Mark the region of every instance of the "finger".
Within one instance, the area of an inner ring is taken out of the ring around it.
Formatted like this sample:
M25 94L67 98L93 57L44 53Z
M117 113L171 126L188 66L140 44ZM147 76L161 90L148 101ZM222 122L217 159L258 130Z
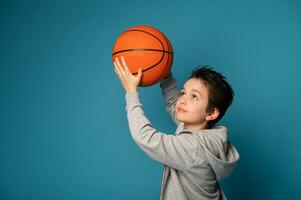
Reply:
M114 62L114 67L115 65L114 69L120 79L122 79L122 75L120 71L118 66L117 65L115 61Z
M141 67L140 69L139 67L138 76L140 79L141 77L143 72Z
M120 75L116 65L115 61L113 62L114 66L114 70L116 74L118 77L119 79L120 77L119 78Z
M115 58L116 62L116 66L117 65L120 72L122 76L123 76L127 75L124 73L126 73L120 63L118 57Z
M123 65L126 72L126 73L131 74L132 74L128 68L127 63L126 65L125 59L122 55L121 57L121 60Z

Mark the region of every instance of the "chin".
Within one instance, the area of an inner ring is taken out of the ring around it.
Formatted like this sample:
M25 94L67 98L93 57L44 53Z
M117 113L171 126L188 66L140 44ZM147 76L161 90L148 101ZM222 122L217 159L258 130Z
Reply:
M191 124L195 124L199 123L199 120L187 119L184 118L186 117L183 117L175 115L175 119L180 122Z
M181 122L185 122L185 119L181 118L183 117L178 117L176 114L175 118L176 120Z

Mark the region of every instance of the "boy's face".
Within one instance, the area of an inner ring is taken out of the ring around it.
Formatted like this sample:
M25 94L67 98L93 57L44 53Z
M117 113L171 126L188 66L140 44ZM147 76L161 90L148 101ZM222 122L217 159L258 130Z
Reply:
M175 118L179 121L184 122L185 126L190 127L203 127L205 126L202 126L207 124L206 117L207 115L206 110L208 103L208 90L206 86L201 79L192 78L188 80L187 80L184 85L179 97L176 103L176 113Z

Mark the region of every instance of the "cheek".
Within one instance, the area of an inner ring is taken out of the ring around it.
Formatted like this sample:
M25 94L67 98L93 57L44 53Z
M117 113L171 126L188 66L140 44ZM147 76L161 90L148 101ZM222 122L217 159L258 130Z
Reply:
M176 102L176 107L177 107L179 103L179 98Z
M202 105L196 105L194 106L193 106L189 109L192 115L193 114L195 116L197 116L202 117L206 115L206 108Z

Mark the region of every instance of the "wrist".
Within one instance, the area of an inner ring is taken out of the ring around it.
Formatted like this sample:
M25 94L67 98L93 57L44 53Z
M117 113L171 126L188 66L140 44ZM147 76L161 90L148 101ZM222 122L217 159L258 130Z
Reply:
M137 89L126 89L126 93L135 92L137 92Z

